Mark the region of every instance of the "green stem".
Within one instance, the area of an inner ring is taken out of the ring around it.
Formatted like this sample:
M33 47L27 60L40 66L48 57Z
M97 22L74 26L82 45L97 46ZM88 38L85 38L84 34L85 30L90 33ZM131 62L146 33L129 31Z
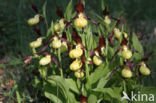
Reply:
M89 72L89 68L87 63L85 63L86 74L86 78L88 82L88 87L89 85L88 89L91 89L91 84L89 76L90 76ZM87 52L85 51L86 58L85 56L86 60L88 56L87 57Z
M59 68L61 77L63 78L63 72L61 60L61 56L60 49L58 49L58 56L60 67Z
M126 83L124 79L123 83L124 89L125 94L126 92Z
M38 56L36 53L36 49L34 48L32 48L33 55L36 57Z

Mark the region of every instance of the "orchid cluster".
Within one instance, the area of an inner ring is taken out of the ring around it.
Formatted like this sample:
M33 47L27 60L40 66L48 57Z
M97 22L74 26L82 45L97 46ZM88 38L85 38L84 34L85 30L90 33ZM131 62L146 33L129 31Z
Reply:
M103 16L101 21L96 21L87 16L84 11L84 6L81 0L80 0L75 6L75 10L71 17L67 18L67 16L63 15L62 9L58 7L57 12L60 19L56 22L52 24L50 28L49 27L50 33L46 36L40 36L37 40L30 42L30 46L32 49L34 56L30 56L24 59L26 66L30 65L32 60L37 58L37 62L38 68L42 68L37 70L41 76L44 74L44 79L49 76L54 75L60 75L61 78L69 79L77 80L81 81L80 91L79 95L81 95L81 103L86 103L89 96L82 91L82 88L84 88L88 91L93 88L90 77L96 72L97 73L100 66L102 71L105 67L107 65L109 73L109 78L111 78L118 69L122 69L121 76L125 79L140 76L140 74L145 75L150 75L150 70L146 64L147 59L150 55L143 58L140 56L144 55L138 50L132 46L132 35L124 30L119 28L124 25L121 23L123 16L122 14L118 19L110 15L106 7L103 11ZM37 14L33 18L28 19L28 24L35 27L36 32L41 35L40 29L38 28L37 23L44 22L43 18L41 14ZM100 75L96 82L99 81L99 83L103 75L99 74ZM37 8L33 5L33 9L38 13ZM46 71L50 71L47 69L52 69L50 74ZM139 59L136 59L136 53L137 55ZM112 64L114 66L109 66ZM86 83L85 87L84 86L85 82ZM71 103L76 103L75 101ZM138 68L138 71L135 69ZM137 38L134 39L138 40ZM115 63L118 62L118 64Z

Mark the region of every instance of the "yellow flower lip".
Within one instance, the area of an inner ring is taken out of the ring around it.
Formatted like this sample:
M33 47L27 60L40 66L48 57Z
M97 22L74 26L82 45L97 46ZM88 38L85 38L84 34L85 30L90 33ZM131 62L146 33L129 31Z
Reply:
M53 48L57 49L61 47L61 40L57 39L58 40L53 40L51 45L52 45Z
M32 18L31 18L27 21L30 26L32 26L38 24L40 20L39 16L40 18L40 15L38 14L36 15Z
M76 48L78 49L74 49L69 52L70 59L71 58L79 58L81 55L82 57L83 51L81 48Z
M79 70L74 73L74 74L76 78L80 79L84 77L84 72L83 72Z
M81 17L76 18L74 21L75 28L76 27L83 27L87 26L88 22L86 18L79 16Z
M42 41L36 41L38 40L31 42L30 45L31 48L37 48L41 46L42 45Z
M77 60L73 61L70 65L70 70L75 71L79 70L82 66L82 64L81 60Z
M151 72L149 68L148 68L144 62L143 62L140 67L139 70L141 74L147 76L151 74Z
M125 59L130 59L132 56L132 52L129 50L123 50L122 53L122 57Z
M93 59L93 63L98 66L102 64L102 60L97 56L94 56Z
M125 69L122 69L121 73L122 77L127 78L131 78L133 75L132 71L127 67L123 68Z
M37 48L41 46L42 45L42 41L44 38L45 37L41 37L37 38L37 40L30 43L30 47L33 48Z
M121 33L119 29L115 28L114 29L114 36L119 39L121 37Z
M110 18L108 17L110 16L105 16L104 21L106 24L110 24L111 22Z
M49 64L51 61L51 56L50 55L46 55L46 56L40 59L39 64L43 66Z

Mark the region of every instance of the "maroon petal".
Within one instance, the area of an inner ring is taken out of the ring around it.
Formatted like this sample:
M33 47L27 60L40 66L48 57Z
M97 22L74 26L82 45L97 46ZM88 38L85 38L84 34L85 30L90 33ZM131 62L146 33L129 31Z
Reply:
M81 103L87 103L87 97L86 97L81 94L80 100L81 98Z
M132 69L134 65L134 63L132 62L125 61L127 62L123 63L127 66L132 70Z
M51 56L52 59L57 66L59 66L59 64L57 60L54 56Z
M62 8L61 8L57 6L57 11L56 12L59 17L63 18L64 16L63 15Z
M140 60L146 62L149 58L150 57L153 55L153 52L148 53L150 54L146 54L148 55L141 59L143 60Z
M112 45L114 44L114 41L113 41L113 34L108 38L109 42ZM114 32L113 32L114 33Z
M103 14L104 16L109 15L109 13L107 9L107 7L105 7L104 11L103 9Z
M78 4L76 5L75 6L75 10L79 13L84 11L84 6L81 0L79 0Z
M99 42L99 46L101 47L105 46L104 47L106 46L105 39L103 36L102 34Z
M94 49L94 51L98 51L102 49L101 48L106 46L105 39L101 33L101 37L100 38L98 47Z
M35 25L34 30L40 37L42 35L40 30L38 26L36 26Z
M85 65L85 56L83 52L83 55L81 57L82 64Z
M121 46L127 45L127 41L128 42L126 38L125 38L123 34L123 39L121 43Z
M31 62L32 58L32 56L29 56L23 59L23 60L25 64L24 63L24 67L28 66Z
M65 28L63 29L68 29L72 24L72 20L71 22L66 22Z
M67 39L66 34L66 32L63 32L62 38Z
M81 37L80 37L75 29L76 28L73 28L72 39L77 43L83 44L82 43Z
M39 13L37 6L33 3L32 4L32 0L30 0L32 9L37 13Z

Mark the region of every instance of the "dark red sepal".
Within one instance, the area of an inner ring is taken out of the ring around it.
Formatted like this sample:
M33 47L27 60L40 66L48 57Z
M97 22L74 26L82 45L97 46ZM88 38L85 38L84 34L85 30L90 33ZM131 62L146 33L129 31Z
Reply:
M102 34L99 41L99 43L98 47L94 49L94 51L98 51L102 49L101 48L106 46L105 39Z
M82 44L82 42L81 37L80 37L74 27L73 29L72 38L78 45L79 43Z
M36 27L35 25L34 30L40 37L42 35L39 27L37 26Z
M150 57L153 55L153 52L151 52L147 54L148 55L141 59L143 60L140 60L146 62L149 58Z
M83 55L81 57L82 65L85 65L85 56L83 52Z
M121 46L127 45L127 41L128 42L126 38L123 36L123 39L121 43Z
M34 13L39 13L37 6L33 3L32 4L32 0L30 0L32 9L36 12Z
M57 60L54 56L51 56L51 58L58 67L59 65L59 64Z
M132 69L134 65L134 63L133 62L125 61L124 64L130 68L132 71Z
M25 64L24 63L24 67L28 66L31 62L32 58L32 56L29 56L23 59L23 60Z
M87 97L86 97L81 94L80 100L81 98L81 103L87 103Z
M109 13L107 9L107 7L105 7L104 11L103 9L103 14L104 16L109 15Z
M79 0L78 4L76 5L75 6L75 10L79 13L84 11L84 6L81 0Z
M62 8L61 8L57 6L57 11L56 12L59 17L63 18L64 16L63 15Z

